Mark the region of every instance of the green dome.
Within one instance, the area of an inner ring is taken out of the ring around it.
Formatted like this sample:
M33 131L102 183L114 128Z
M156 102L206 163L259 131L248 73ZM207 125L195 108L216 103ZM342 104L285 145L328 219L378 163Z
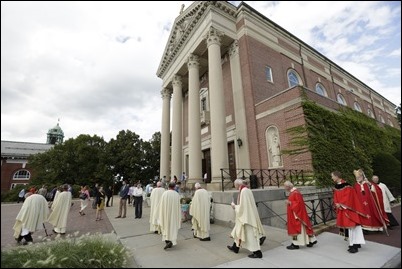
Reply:
M47 143L50 144L59 144L63 143L64 136L64 132L63 131L59 125L59 123L57 123L57 125L49 130L47 134Z

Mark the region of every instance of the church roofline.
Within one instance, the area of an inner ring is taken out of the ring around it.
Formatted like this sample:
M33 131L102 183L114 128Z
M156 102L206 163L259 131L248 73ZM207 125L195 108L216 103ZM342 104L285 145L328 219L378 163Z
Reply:
M382 98L388 102L396 107L397 105L390 101L382 95L375 90L347 71L333 61L328 58L306 43L296 36L279 25L246 3L242 1L237 8L239 12L243 7L250 10L251 11L264 20L268 22L290 37L310 50L311 52L320 57L325 61L326 61L331 65L336 68L343 73L348 76L355 80L359 83L363 85L363 86L377 94Z

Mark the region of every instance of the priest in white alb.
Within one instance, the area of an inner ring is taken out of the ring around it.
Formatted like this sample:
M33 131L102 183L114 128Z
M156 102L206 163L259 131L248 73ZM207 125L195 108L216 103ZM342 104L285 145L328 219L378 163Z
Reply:
M236 179L234 182L235 187L239 192L236 205L233 201L231 205L234 210L236 215L235 220L235 225L230 235L234 238L234 242L232 246L227 246L229 250L230 250L238 254L240 247L245 248L253 252L247 257L254 258L262 258L261 245L263 241L265 232L262 226L256 206L255 200L252 191L245 185L241 179Z
M68 191L68 185L64 183L62 192L59 193L53 202L52 207L51 206L52 211L49 216L48 222L52 224L54 227L53 232L61 234L65 234L67 225L68 215L70 210L72 197L71 192Z
M158 180L156 188L153 188L150 195L151 206L150 207L150 221L149 219L150 225L150 231L155 233L159 233L161 232L159 228L160 228L158 224L159 211L158 210L160 201L162 196L165 191L165 190L162 186L162 182Z
M209 194L206 190L201 188L201 184L197 182L194 187L195 187L195 191L194 196L192 200L189 213L192 217L192 228L194 233L194 237L198 238L202 241L210 241L210 237L209 233L210 229L210 206L211 206Z
M24 244L26 244L33 241L31 234L36 231L44 228L43 224L47 219L49 211L47 201L42 195L38 194L30 194L25 200L16 218L15 226L13 227L14 231L14 237L19 244L23 238L25 240Z
M168 184L168 190L163 193L160 201L158 218L160 229L162 236L162 241L165 241L166 244L164 248L165 250L177 244L177 239L178 231L181 226L181 215L180 198L179 194L175 190L176 185L173 181Z

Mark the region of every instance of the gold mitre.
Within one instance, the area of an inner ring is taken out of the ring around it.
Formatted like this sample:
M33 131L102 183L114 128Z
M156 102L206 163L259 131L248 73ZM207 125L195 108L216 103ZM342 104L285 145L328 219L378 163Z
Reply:
M355 176L356 177L363 176L363 173L361 169L357 169L359 170L354 170L353 173Z

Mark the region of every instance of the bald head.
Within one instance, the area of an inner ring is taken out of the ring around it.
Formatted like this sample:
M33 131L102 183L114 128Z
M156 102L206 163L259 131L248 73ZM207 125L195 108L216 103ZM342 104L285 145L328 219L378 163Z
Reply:
M158 181L156 186L159 187L163 186L162 185L162 182L160 181Z
M196 190L201 188L201 184L198 182L196 182L194 186L194 187Z

